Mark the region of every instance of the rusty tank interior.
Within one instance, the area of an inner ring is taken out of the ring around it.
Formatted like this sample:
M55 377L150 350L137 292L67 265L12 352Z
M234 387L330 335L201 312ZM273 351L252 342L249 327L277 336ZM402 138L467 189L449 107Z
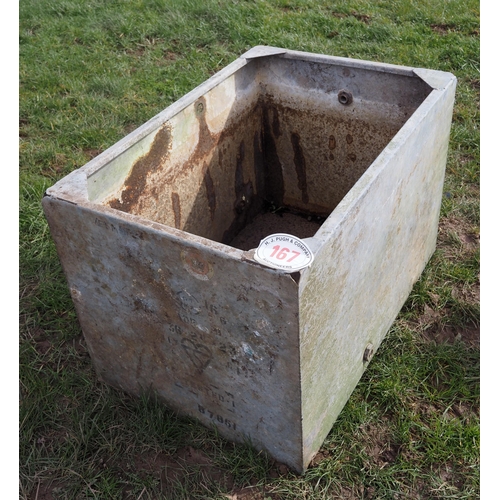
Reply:
M246 250L258 245L259 240L272 232L289 232L301 238L312 236L430 92L431 88L422 79L404 75L281 57L262 57L250 62L163 123L124 153L88 178L91 201L221 243ZM92 191L92 185L101 187Z

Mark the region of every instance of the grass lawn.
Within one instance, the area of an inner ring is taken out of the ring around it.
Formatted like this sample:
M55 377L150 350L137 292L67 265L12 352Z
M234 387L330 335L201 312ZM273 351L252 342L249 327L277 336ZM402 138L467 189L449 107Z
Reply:
M479 0L391 0L334 2L323 0L22 0L19 5L20 65L20 189L20 496L24 499L246 499L479 499ZM65 175L78 168L218 71L256 44L452 72L458 79L437 249L383 343L307 472L301 477L248 446L231 444L196 422L177 415L152 398L136 399L100 383L96 378L40 203L45 190Z

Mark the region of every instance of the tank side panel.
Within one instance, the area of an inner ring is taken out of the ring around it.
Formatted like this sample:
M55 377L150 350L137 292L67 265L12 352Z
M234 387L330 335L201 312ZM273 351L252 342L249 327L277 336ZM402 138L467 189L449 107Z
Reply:
M242 253L209 241L202 245L195 238L175 230L168 232L137 222L137 217L96 206L82 207L46 196L43 204L95 369L102 380L115 387L136 395L144 391L154 391L174 409L199 420L207 426L215 425L220 434L231 440L242 441L249 438L255 447L266 450L275 458L299 471L302 463L298 331L298 285L288 276L239 259Z
M376 351L435 249L455 87L453 80L446 90L433 92L415 115L400 132L344 199L315 236L324 242L311 268L302 273L299 294L300 308L304 451L305 467L319 448L367 366L363 359L366 347L371 343Z

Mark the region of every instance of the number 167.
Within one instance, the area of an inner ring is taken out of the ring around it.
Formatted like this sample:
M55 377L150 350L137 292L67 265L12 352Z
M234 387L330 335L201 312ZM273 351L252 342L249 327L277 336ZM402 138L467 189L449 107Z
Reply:
M270 258L275 257L280 260L284 260L288 255L293 254L286 262L290 262L294 260L296 257L300 255L300 252L293 250L288 249L290 248L284 247L280 247L281 246L277 245L273 247L272 246L273 251L270 256Z

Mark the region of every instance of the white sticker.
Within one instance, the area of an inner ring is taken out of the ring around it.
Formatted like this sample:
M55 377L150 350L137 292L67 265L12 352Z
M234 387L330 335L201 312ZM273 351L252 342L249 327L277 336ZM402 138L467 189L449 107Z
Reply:
M304 241L292 235L281 233L269 235L261 241L259 246L255 252L254 258L258 262L269 267L289 272L294 272L304 268L310 265L314 258L313 253Z

